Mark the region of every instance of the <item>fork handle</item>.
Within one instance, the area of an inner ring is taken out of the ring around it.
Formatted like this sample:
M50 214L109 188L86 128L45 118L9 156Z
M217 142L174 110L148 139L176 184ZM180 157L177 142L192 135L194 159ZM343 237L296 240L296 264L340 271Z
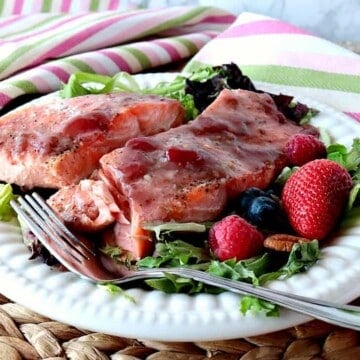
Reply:
M360 307L348 305L342 305L279 291L259 286L254 286L244 282L233 280L225 278L189 268L167 268L165 269L154 269L153 275L157 277L161 274L167 273L189 278L233 292L245 295L252 295L300 313L308 315L314 318L346 328L354 329L360 331ZM146 272L151 272L151 269L147 269Z

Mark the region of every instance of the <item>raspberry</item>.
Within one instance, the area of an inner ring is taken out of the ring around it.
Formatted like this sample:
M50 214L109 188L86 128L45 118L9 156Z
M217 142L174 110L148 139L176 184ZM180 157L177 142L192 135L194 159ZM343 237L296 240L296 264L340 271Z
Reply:
M209 235L209 245L212 252L219 260L223 261L229 259L236 258L236 260L242 260L257 255L261 250L263 246L263 241L264 239L262 233L240 216L236 215L230 215L217 222L210 228Z
M297 134L292 137L289 140L286 144L284 149L289 163L289 165L297 166L301 166L310 161L317 159L326 157L326 148L323 142L313 135L307 134Z

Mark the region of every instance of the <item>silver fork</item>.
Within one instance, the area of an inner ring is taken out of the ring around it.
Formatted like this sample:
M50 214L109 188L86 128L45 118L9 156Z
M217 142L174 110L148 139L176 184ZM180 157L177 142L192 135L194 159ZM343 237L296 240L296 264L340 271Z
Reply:
M38 194L34 193L23 196L19 196L16 201L12 200L11 205L18 215L20 221L26 224L33 233L55 258L69 270L86 279L98 283L111 283L119 285L138 280L163 277L167 274L171 274L193 279L219 288L237 293L254 296L284 307L339 326L353 329L360 330L360 307L356 306L338 304L279 291L217 276L201 271L189 268L158 268L132 271L126 268L122 277L115 277L105 270L96 254L89 245L72 234L50 207Z

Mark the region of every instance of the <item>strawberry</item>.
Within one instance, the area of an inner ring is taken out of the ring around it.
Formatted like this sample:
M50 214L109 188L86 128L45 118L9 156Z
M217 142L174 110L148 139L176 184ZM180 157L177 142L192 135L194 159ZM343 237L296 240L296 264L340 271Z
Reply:
M233 258L240 260L248 258L257 255L261 250L263 246L263 236L261 232L257 230L257 228L238 215L230 215L225 217L221 220L213 224L209 232L209 245L212 252L218 259L222 261Z
M309 239L316 239L320 240L326 237L333 228L340 216L348 197L353 184L351 177L346 169L337 163L327 159L318 159L309 162L301 167L291 175L284 186L282 194L282 205L292 227L299 235Z
M289 139L285 146L284 150L288 160L289 165L297 166L301 166L310 161L313 160L326 157L326 148L323 142L319 140L316 136L309 134L296 134Z

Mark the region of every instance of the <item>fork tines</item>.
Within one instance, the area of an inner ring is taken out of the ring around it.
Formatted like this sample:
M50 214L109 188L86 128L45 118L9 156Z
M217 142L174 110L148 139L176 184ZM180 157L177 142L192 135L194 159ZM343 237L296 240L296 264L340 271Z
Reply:
M20 218L29 228L44 246L53 254L55 250L51 244L51 241L55 242L61 249L73 257L77 261L80 263L85 259L89 259L90 255L95 256L94 252L82 242L64 225L62 221L49 205L44 200L40 195L34 192L34 193L18 197L17 201L11 200L10 204Z

